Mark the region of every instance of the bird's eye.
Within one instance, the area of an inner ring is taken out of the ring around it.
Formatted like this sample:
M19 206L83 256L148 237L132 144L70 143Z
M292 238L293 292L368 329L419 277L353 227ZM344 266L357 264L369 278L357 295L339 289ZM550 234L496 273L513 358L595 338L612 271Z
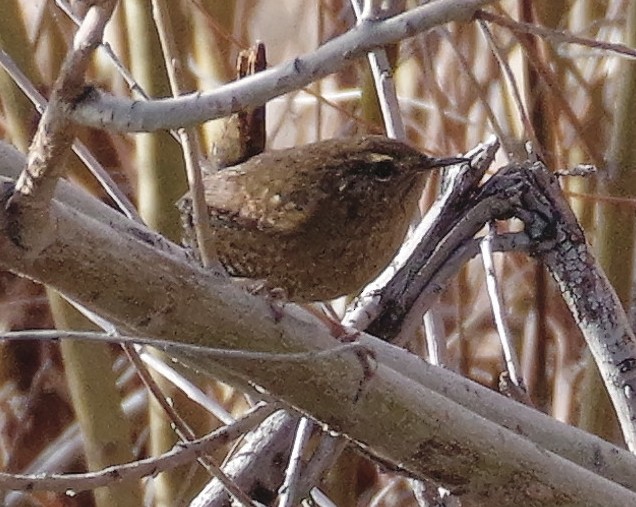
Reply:
M393 176L394 172L394 167L392 162L388 161L381 161L383 162L378 162L373 165L373 173L375 178L379 181L387 181Z

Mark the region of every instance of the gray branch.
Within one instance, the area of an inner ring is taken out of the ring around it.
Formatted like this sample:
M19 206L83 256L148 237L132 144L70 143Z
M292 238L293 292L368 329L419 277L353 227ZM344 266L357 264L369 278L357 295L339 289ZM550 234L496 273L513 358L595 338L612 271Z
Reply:
M399 15L383 20L368 19L342 35L331 40L312 52L257 74L225 85L213 91L192 93L174 98L146 101L141 101L119 98L95 89L82 101L77 104L72 114L73 120L85 125L112 130L134 132L144 132L193 126L243 110L264 104L271 99L300 88L350 65L352 60L365 56L369 51L417 35L449 21L469 21L474 12L495 0L439 0L413 9Z
M158 346L189 365L243 389L257 387L344 436L385 465L421 479L432 479L461 496L466 505L488 502L499 505L628 505L636 503L634 471L636 460L632 455L581 431L566 426L447 371L429 365L408 353L362 333L359 340L377 360L377 371L366 380L358 352L336 352L302 362L285 362L284 353L329 351L340 345L323 323L291 304L275 315L266 299L245 293L242 289L187 260L180 248L78 191L69 195L70 186L62 181L49 210L55 227L51 241L38 255L14 244L6 228L9 218L4 208L0 209L0 266L49 285L117 325L123 332L158 339ZM179 349L179 341L208 347L281 353L281 359L264 361L238 356L225 357ZM498 181L506 188L499 203L522 201L505 174ZM5 148L10 154L0 157L0 169L19 169L21 156ZM494 184L485 184L483 192L495 191ZM541 230L532 222L528 234Z

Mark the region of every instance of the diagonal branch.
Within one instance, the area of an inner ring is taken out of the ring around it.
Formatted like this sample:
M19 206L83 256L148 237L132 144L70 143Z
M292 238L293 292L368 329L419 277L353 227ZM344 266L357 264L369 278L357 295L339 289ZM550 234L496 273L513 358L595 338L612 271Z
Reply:
M74 38L73 45L62 65L58 78L54 84L49 103L40 121L29 151L27 164L17 181L14 194L8 203L10 211L19 218L14 220L12 234L13 240L19 243L31 242L40 248L46 244L47 218L45 211L53 194L57 181L63 172L64 162L75 137L74 123L70 118L70 112L78 101L82 100L85 90L84 75L88 67L92 53L101 41L105 27L116 5L116 0L105 0L93 2ZM30 231L24 230L27 223L30 227ZM19 231L17 221L21 222Z
M526 230L535 240L539 240L535 254L546 266L559 286L564 299L582 332L598 367L617 414L623 435L630 451L636 452L636 338L618 297L593 255L582 230L563 195L557 180L540 163L527 167L511 167L507 172L507 177L520 175L528 181L527 192L521 193L516 214L525 222Z
M344 34L329 41L312 52L250 77L227 84L212 92L199 92L179 97L143 102L120 98L93 89L74 109L73 117L78 123L101 128L107 127L112 130L142 132L191 126L245 109L262 105L273 98L298 89L350 65L352 60L362 57L372 50L422 33L444 23L469 20L477 9L496 0L439 0L410 10L382 21L366 20Z
M35 259L8 239L6 213L0 213L0 263L6 268L52 286L105 317L126 332L166 340L173 344L161 347L177 358L236 386L248 389L255 385L326 424L333 431L343 433L382 462L419 478L432 478L469 501L492 501L499 505L546 505L609 505L628 505L636 502L636 494L543 448L517 433L516 423L523 425L524 408L456 376L450 382L472 387L475 406L483 405L488 396L495 396L506 418L521 412L522 417L507 429L459 405L443 394L450 386L434 391L416 379L426 364L405 352L382 344L372 337L361 333L361 339L378 360L378 369L359 392L364 372L357 353L345 352L300 364L235 357L220 359L202 352L192 353L178 349L179 341L211 347L277 352L330 350L339 345L328 329L294 305L285 306L276 319L267 300L250 295L210 272L184 260L175 247L165 246L149 231L131 221L126 231L118 221L117 230L110 226L109 212L96 212L98 219L84 214L54 199L49 210L57 225L52 243ZM530 411L541 425L556 424L549 417ZM500 206L514 200L509 192L499 197ZM531 494L538 486L542 490L541 503ZM428 368L432 376L440 378L440 371ZM576 440L591 438L578 431ZM414 361L414 369L405 366Z

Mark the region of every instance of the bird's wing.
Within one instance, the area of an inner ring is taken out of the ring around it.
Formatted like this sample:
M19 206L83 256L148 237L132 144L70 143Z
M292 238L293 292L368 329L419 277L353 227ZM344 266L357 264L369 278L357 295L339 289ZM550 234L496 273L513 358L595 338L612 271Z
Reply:
M272 233L287 234L294 232L313 214L320 201L320 195L308 192L306 188L281 179L279 174L273 181L262 178L248 178L242 165L221 171L225 174L216 173L206 178L205 187L205 198L209 211L211 220L216 220L219 225L232 228L253 228ZM294 173L281 176L295 178Z

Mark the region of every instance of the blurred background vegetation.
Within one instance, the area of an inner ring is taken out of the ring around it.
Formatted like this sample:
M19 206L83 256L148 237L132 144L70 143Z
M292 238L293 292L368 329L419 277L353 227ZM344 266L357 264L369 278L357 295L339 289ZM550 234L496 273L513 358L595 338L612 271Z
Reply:
M392 59L403 118L410 142L432 155L452 155L466 151L493 133L500 137L509 158L523 157L528 140L554 171L584 163L597 165L597 176L565 178L564 185L573 207L627 310L631 308L636 177L632 176L636 146L633 135L635 63L599 41L636 46L636 6L627 0L519 0L492 3L485 18L467 23L451 23L387 49ZM6 472L92 470L164 451L175 442L169 422L149 397L119 346L17 342L0 345L0 468ZM521 359L524 382L537 409L621 444L614 417L578 329L545 271L526 255L497 255L507 315ZM234 79L237 53L259 40L265 43L270 67L307 52L356 24L350 3L343 0L234 0L174 0L162 3L168 13L188 91L212 89ZM270 102L267 107L267 149L297 145L315 140L384 130L368 62L361 59L344 71ZM166 133L123 135L83 128L80 137L138 207L145 222L177 242L180 238L179 219L174 203L187 188L181 146ZM444 366L495 389L504 366L485 289L483 268L478 260L467 265L445 291L436 309L442 317L447 344ZM0 46L46 97L76 30L61 1L3 0L0 10ZM141 88L152 98L171 95L150 0L121 0L107 31L107 41ZM142 505L144 495L162 506L186 504L209 477L195 465L141 483L70 496L44 493L6 495L4 505ZM0 273L0 327L5 330L61 327L87 330L88 324L55 294L27 280ZM407 505L413 501L402 480L359 463L356 470L338 476L325 487L338 505ZM25 153L40 115L8 76L0 70L0 136ZM103 51L97 51L88 81L121 96L137 96ZM178 411L200 435L220 424L163 380L160 384ZM75 155L68 162L68 177L108 202L106 195ZM200 379L200 385L236 414L245 407L242 396ZM221 132L218 120L199 127L205 151L209 150ZM408 344L414 352L427 355L421 331ZM432 180L422 200L423 211L434 200L435 184ZM416 1L393 1L397 9L415 7ZM562 40L565 33L580 36L579 44Z

